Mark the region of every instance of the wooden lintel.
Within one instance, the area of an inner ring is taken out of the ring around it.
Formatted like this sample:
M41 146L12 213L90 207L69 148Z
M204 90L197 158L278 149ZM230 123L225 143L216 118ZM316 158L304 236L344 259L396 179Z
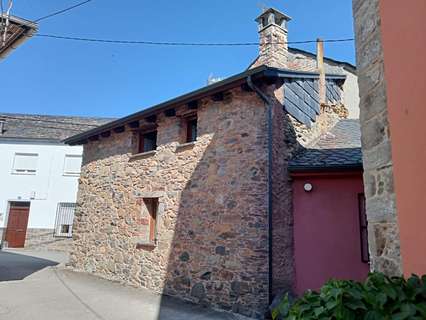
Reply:
M112 130L116 133L120 133L125 131L125 126L120 126L115 128Z
M95 136L92 136L88 138L90 142L91 141L95 141L99 140L99 136L97 135L93 135Z
M248 92L252 92L253 91L247 83L243 83L241 86L242 91Z
M104 131L106 132L102 132L100 135L105 138L110 136L111 134L111 132L109 131Z
M198 101L196 100L192 101L190 101L187 105L188 109L197 109L198 107Z
M212 95L212 100L215 101L223 101L224 99L224 94L223 92L219 92Z
M145 118L146 123L147 122L152 123L156 122L157 118L157 117L156 115L152 115Z
M135 120L137 121L133 121L128 124L130 128L135 129L133 128L138 128L139 126L139 120Z
M176 110L174 108L170 108L172 109L165 110L164 113L166 117L171 117L176 116Z

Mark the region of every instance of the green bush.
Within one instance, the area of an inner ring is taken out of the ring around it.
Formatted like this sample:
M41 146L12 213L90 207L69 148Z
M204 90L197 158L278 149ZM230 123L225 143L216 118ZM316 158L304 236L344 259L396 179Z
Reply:
M349 320L353 319L380 320L426 319L426 275L421 278L414 275L407 280L400 277L389 278L381 273L371 273L364 283L352 281L332 280L326 283L318 292L308 291L301 297L292 303L287 294L280 303L271 311L273 320L324 319Z

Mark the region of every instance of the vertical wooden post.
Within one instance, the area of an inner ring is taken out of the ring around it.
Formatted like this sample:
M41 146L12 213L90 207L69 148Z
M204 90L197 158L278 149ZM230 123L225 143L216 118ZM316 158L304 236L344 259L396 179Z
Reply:
M324 49L323 40L319 38L317 40L317 67L319 74L319 89L320 105L322 105L326 104L326 81L325 77L324 58Z

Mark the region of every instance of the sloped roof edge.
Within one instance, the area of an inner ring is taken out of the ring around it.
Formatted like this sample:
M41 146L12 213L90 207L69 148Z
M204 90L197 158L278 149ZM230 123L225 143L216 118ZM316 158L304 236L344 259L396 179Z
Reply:
M124 117L106 124L99 127L65 139L64 142L71 145L80 144L90 137L98 135L103 132L111 130L142 118L147 117L174 107L224 91L246 83L249 76L254 80L262 78L274 77L287 78L319 78L318 73L296 71L274 68L266 66L259 66L259 67L247 70L218 82L212 84L151 107ZM342 80L346 79L346 75L327 75L328 79Z

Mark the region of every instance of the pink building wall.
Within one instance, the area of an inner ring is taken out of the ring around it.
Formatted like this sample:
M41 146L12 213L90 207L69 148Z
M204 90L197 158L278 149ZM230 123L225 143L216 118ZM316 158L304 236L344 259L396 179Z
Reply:
M358 195L364 192L361 172L351 174L303 175L299 174L294 176L293 187L294 225L295 241L296 284L295 293L300 294L309 289L319 289L329 278L361 280L365 279L369 271L369 264L362 262L359 220ZM309 183L313 185L313 189L310 193L304 190L304 183Z
M392 157L397 211L400 233L401 254L404 274L408 276L413 273L426 274L426 231L425 197L426 179L426 127L425 123L426 115L426 82L425 78L426 64L426 25L425 21L426 11L426 0L380 0L380 11L382 42L384 58L384 67L387 95L388 116L392 149Z

